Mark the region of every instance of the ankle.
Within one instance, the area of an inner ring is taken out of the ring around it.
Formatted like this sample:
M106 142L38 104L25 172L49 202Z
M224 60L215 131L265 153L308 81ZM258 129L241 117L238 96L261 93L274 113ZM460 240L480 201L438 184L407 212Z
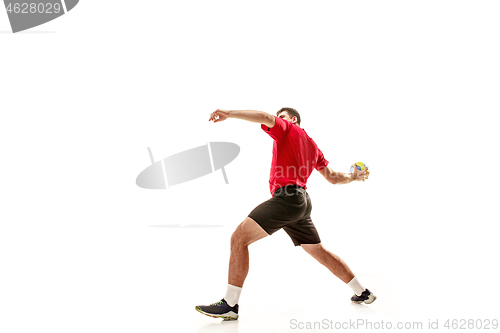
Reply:
M354 293L358 296L359 296L367 289L363 287L357 279L356 277L352 277L354 278L346 284L354 291Z
M231 284L228 284L226 295L224 298L226 302L229 306L233 307L238 303L242 288Z

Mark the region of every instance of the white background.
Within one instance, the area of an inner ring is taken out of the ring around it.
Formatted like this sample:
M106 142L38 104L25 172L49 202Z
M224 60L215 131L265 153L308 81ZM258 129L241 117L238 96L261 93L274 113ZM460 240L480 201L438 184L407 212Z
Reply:
M292 331L290 320L310 321L359 319L420 321L454 319L498 318L498 280L498 123L500 80L499 5L497 1L309 1L83 1L65 16L25 32L12 35L6 12L0 10L0 140L1 144L0 185L0 332L275 332ZM240 300L240 321L228 324L198 314L193 306L217 301L225 295L230 234L254 207L270 197L268 179L273 141L255 124L232 119L214 125L207 120L215 108L263 110L272 114L284 106L296 108L302 115L302 127L313 137L334 170L347 172L351 163L363 160L371 169L369 182L332 187L315 171L309 180L308 189L314 205L313 218L326 247L344 258L363 283L380 297L372 306L350 306L351 291L298 247L281 231L250 246L250 272ZM226 185L220 172L165 190L144 190L135 185L135 177L150 164L148 146L157 160L210 141L230 141L242 147L239 157L225 168L230 184ZM171 228L175 225L221 225L203 228Z

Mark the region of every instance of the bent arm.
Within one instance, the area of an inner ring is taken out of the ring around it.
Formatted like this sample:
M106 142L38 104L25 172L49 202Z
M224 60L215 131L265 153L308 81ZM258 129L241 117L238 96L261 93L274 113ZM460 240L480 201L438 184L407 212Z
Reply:
M265 112L260 111L246 110L228 110L228 118L233 118L240 119L252 122L263 124L270 128L274 127L276 121L274 116Z
M334 184L340 185L341 184L347 184L355 180L350 173L345 173L337 172L330 168L330 166L328 166L318 171L329 183Z

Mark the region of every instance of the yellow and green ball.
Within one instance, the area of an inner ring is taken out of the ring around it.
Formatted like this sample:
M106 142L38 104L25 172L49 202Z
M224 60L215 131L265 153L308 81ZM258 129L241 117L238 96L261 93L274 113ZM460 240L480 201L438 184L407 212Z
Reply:
M366 163L361 162L357 162L353 164L350 169L350 173L352 173L354 171L354 167L355 167L360 171L362 171L366 169L368 167L364 164ZM367 174L366 179L368 176Z

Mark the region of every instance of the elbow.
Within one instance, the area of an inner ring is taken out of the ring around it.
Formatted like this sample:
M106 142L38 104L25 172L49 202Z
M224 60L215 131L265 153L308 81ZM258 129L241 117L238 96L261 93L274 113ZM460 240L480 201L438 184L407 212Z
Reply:
M262 118L261 123L265 125L269 128L273 128L275 124L275 120L274 116L265 112L262 112Z

